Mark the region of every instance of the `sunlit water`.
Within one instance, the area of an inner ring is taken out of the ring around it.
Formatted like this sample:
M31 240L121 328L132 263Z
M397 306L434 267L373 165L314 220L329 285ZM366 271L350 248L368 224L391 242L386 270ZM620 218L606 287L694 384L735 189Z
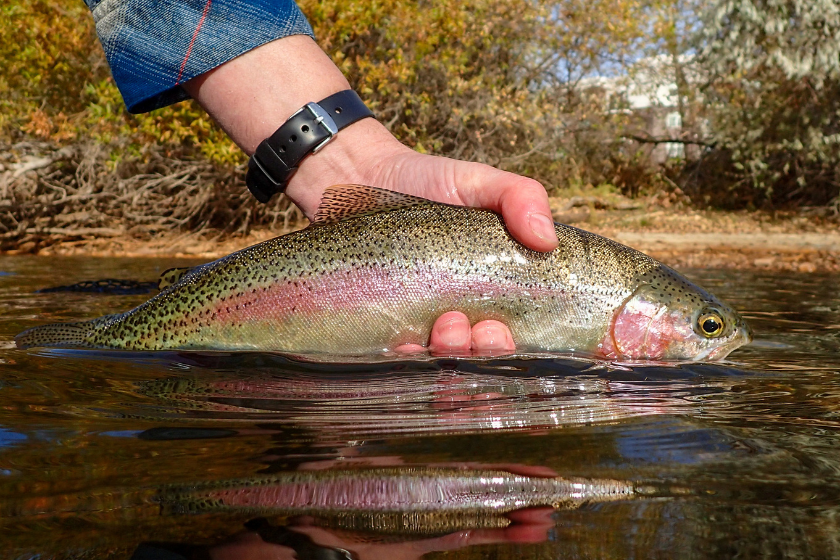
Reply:
M163 270L188 260L0 258L0 558L17 558L381 558L839 558L840 547L840 283L831 276L693 270L688 275L745 313L758 341L734 353L724 365L618 368L567 358L453 360L331 365L307 363L269 354L18 351L11 342L15 333L39 323L90 318L132 307L149 297L35 292L39 288L101 278L153 279Z

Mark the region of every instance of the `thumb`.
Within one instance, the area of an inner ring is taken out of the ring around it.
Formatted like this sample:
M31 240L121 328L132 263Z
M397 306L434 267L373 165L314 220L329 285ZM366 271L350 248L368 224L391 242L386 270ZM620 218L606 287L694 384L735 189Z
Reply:
M539 182L529 178L498 170L495 175L488 178L479 188L475 189L473 199L466 203L499 212L503 217L506 226L515 239L534 251L547 252L557 248L559 244L549 206L546 190Z

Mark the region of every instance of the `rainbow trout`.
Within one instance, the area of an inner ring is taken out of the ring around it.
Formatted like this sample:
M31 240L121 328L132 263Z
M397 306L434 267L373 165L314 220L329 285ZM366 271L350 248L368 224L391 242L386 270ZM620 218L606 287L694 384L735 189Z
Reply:
M454 309L465 313L472 323L487 319L501 320L510 327L518 351L552 351L575 352L615 361L719 360L751 339L749 328L735 311L676 272L644 254L594 234L557 223L559 247L550 253L533 252L512 239L498 214L486 210L443 204L368 186L330 187L310 227L264 242L190 270L156 296L132 310L84 322L38 326L16 336L18 347L77 347L139 350L194 349L279 351L296 354L358 355L380 353L406 343L426 344L437 316Z

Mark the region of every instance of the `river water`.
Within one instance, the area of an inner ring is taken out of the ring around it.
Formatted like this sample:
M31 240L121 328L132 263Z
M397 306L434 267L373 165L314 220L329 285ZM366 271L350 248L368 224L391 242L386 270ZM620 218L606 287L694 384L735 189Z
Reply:
M35 324L88 318L127 309L150 296L34 292L41 288L101 278L153 279L167 267L197 264L186 260L2 257L0 269L0 558L345 558L397 560L415 558L840 558L840 285L836 277L813 274L689 270L684 273L743 312L756 334L756 343L733 353L726 364L623 368L562 357L463 359L324 365L267 354L19 351L12 344L13 335Z

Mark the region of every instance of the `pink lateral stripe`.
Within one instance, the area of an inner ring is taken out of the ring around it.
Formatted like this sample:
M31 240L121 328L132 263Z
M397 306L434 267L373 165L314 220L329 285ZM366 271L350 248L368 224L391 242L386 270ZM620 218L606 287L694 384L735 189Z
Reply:
M212 0L207 0L207 1L204 7L202 15L195 30L183 60L180 67L178 76L176 81L176 85L180 84L185 67L198 34L205 20L211 6Z
M276 283L258 291L227 298L212 305L207 312L214 317L213 322L220 325L265 320L281 322L289 316L314 317L322 313L333 313L337 311L360 311L373 306L386 308L406 304L406 293L412 293L414 298L446 297L452 294L467 294L472 297L487 296L493 297L509 291L511 287L499 282L478 278L451 276L433 269L415 269L408 278L398 274L390 275L387 271L375 269L355 272L348 276L345 271L338 271L313 279L301 279Z

